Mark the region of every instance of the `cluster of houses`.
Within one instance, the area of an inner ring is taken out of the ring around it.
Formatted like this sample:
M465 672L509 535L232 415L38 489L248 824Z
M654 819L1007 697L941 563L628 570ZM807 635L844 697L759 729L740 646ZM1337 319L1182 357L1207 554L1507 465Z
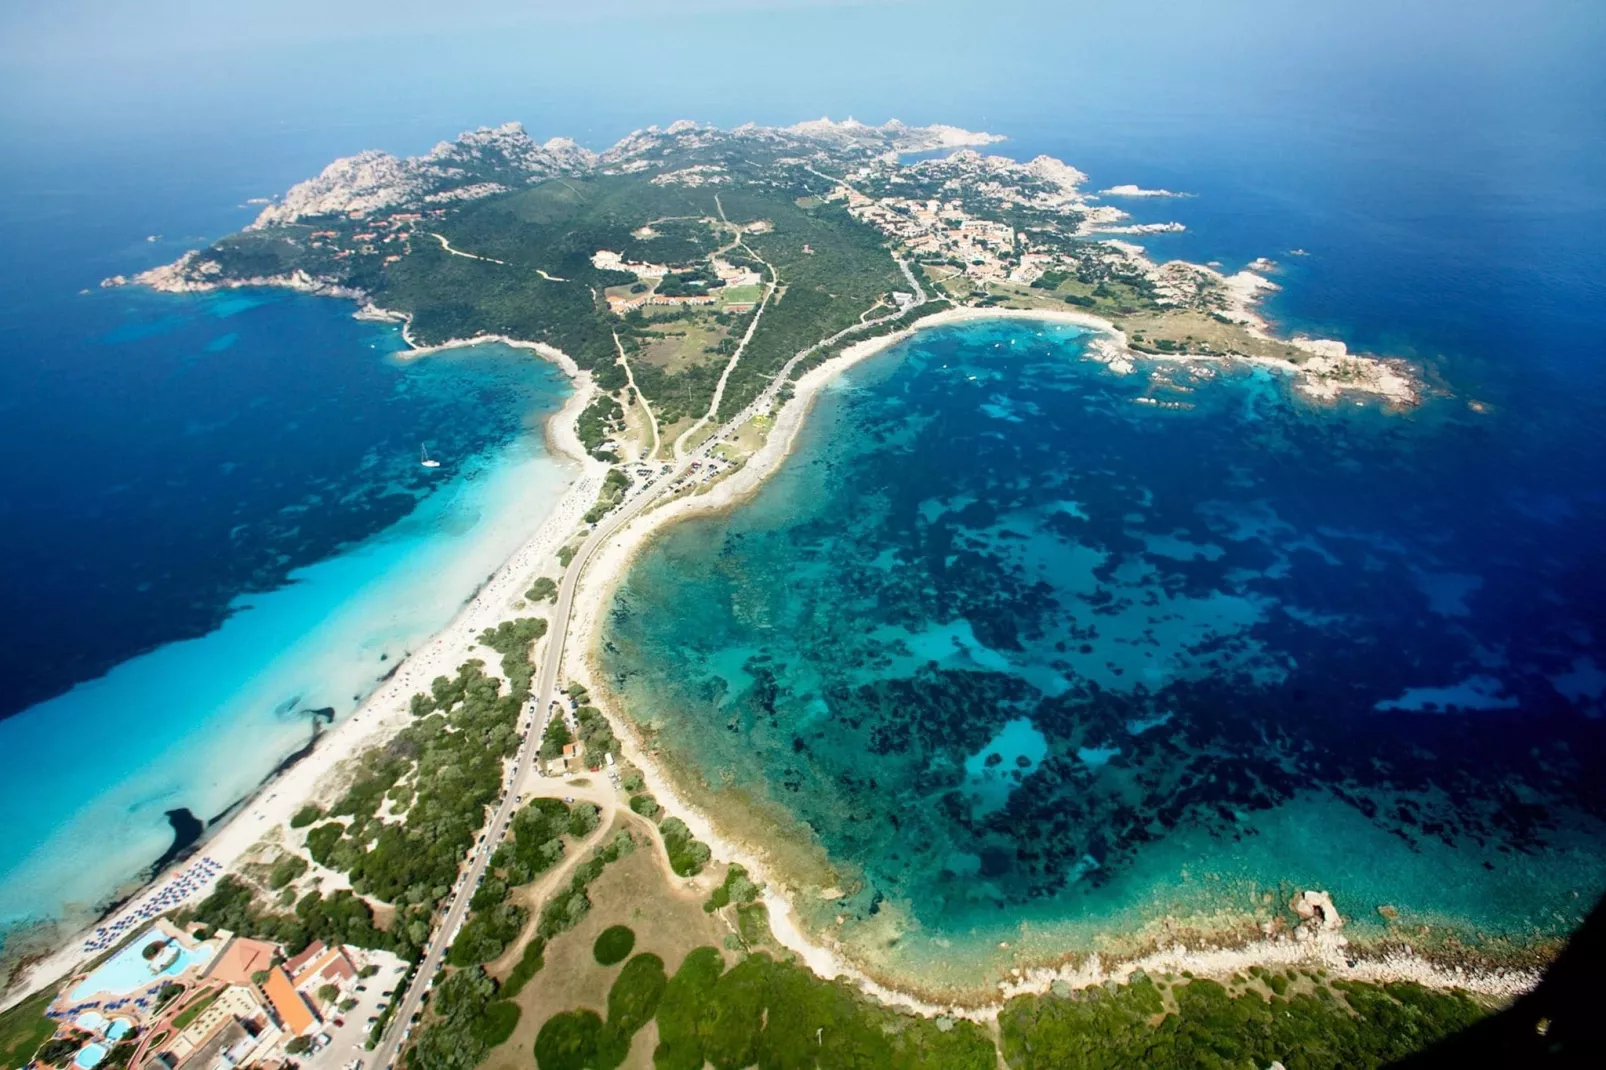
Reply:
M1044 242L1006 222L978 217L973 210L978 200L1005 210L1016 207L1064 217L1074 234L1143 234L1184 229L1178 223L1130 224L1126 212L1081 192L1085 174L1046 155L1024 163L965 150L944 159L926 160L906 169L895 163L880 163L857 168L827 196L846 201L851 214L901 244L913 257L950 262L975 283L1004 282L1029 285L1055 269L1073 269L1089 256L1123 272L1145 273L1149 267L1139 248L1108 240L1086 244L1072 257L1059 242ZM912 196L869 195L851 183L875 182L884 190L910 184Z
M677 266L625 260L622 254L609 250L599 250L592 255L592 264L599 269L630 273L643 282L661 279L670 274L686 274L700 270L696 265ZM611 311L620 315L645 306L703 306L716 304L716 296L710 293L700 293L671 296L659 294L650 289L640 294L609 294L607 298ZM738 288L759 285L762 281L761 273L750 268L734 265L718 257L713 257L711 265L720 287ZM732 311L742 312L752 309L754 302L738 302L727 305Z
M843 184L832 191L831 199L846 199L850 214L898 241L912 254L923 258L959 261L965 274L978 282L1011 280L1029 282L1041 275L1051 255L1033 253L1029 268L1023 262L1028 237L1005 223L976 218L966 213L957 200L917 199L892 197L873 198ZM1015 278L1023 269L1036 272L1028 278Z
M332 229L315 230L308 235L308 242L311 248L332 250L335 259L345 259L353 255L376 255L383 251L387 253L383 262L387 264L398 261L409 252L416 225L426 218L439 218L445 214L445 209L431 209L424 212L399 212L367 221L367 229L350 235L352 245L342 246L342 233ZM352 218L360 218L360 213L353 213ZM381 246L391 246L390 250L382 250Z
M278 1070L318 1059L341 1037L341 1048L354 1048L383 1008L389 993L368 992L363 979L386 970L386 983L402 966L394 956L316 942L291 957L278 944L219 931L204 938L162 919L137 936L111 958L68 982L46 1015L58 1021L57 1037L78 1044L69 1070L92 1070L101 1063L138 1070ZM341 1061L349 1066L352 1053L344 1050ZM338 1058L326 1057L333 1068Z

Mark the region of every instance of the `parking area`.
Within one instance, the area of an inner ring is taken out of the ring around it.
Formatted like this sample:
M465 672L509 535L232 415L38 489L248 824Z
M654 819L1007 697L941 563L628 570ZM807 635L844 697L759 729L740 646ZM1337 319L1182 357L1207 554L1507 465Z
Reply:
M355 1070L355 1066L364 1063L368 1054L366 1044L375 1021L392 999L406 972L406 964L391 953L372 951L366 955L378 971L368 977L359 979L350 996L356 1004L329 1017L320 1031L313 1035L314 1049L296 1059L305 1070Z

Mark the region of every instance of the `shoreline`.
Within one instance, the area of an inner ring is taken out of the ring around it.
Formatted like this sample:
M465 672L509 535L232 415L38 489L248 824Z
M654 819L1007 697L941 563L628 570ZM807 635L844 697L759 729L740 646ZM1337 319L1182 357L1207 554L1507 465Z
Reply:
M1301 366L1268 358L1156 355L1131 351L1125 334L1108 319L1072 310L948 307L896 332L859 341L798 377L761 447L735 471L704 493L673 499L630 520L588 566L577 591L563 671L589 687L615 728L624 750L666 812L682 818L721 863L740 862L765 889L762 897L776 941L822 979L842 978L884 1005L927 1016L956 1015L983 1022L995 1020L1004 1001L1017 995L1128 980L1137 970L1188 970L1203 976L1224 976L1256 964L1321 966L1344 978L1365 981L1413 980L1432 987L1460 988L1492 998L1507 999L1532 988L1540 974L1530 967L1475 969L1440 964L1408 947L1354 945L1332 928L1194 948L1178 943L1119 959L1066 951L1055 964L1014 969L1012 979L981 983L958 999L926 993L874 976L855 962L848 951L810 931L791 901L803 892L786 884L764 847L734 842L686 797L649 751L634 721L618 712L619 700L599 680L593 656L609 600L640 551L659 531L688 517L731 509L751 497L791 454L818 394L851 367L929 329L988 319L1027 320L1068 325L1099 333L1088 355L1118 375L1134 371L1135 361L1268 365L1297 380ZM567 355L547 344L492 334L422 346L411 336L411 315L375 306L366 294L325 285L309 278L279 278L220 284L177 283L160 277L166 269L154 269L132 280L172 293L273 286L357 301L356 318L398 323L407 349L394 354L404 360L491 342L531 351L558 364L577 386L562 410L545 421L547 444L581 469L547 519L426 647L409 655L353 715L324 734L308 756L263 784L212 837L196 847L230 871L264 842L264 833L280 832L299 806L333 792L341 765L410 723L405 708L382 710L475 654L475 634L506 617L503 596L533 577L532 568L556 553L594 498L605 466L584 454L574 423L595 386ZM0 1004L9 1007L89 958L77 948L80 934L53 955L29 962ZM136 909L169 874L162 875L125 900L121 912ZM1290 382L1290 389L1315 402L1332 402L1345 389L1323 398ZM1385 366L1378 358L1348 357Z
M65 929L56 921L17 931L19 937L50 932L54 949L33 955L23 950L11 975L0 980L0 1011L68 975L104 951L83 949L85 940L98 928L135 915L198 856L218 861L218 876L235 870L263 845L283 836L291 816L306 803L337 792L343 766L366 750L382 744L412 720L406 704L437 675L453 675L461 663L473 657L495 658L476 643L479 632L504 620L538 571L547 567L596 498L605 466L587 455L576 432L576 421L596 391L590 375L581 371L567 354L541 343L483 338L453 341L425 350L401 351L397 355L407 360L441 350L497 342L532 351L561 367L573 388L560 410L545 417L540 433L554 461L570 470L565 489L535 531L475 590L469 593L452 619L391 669L350 716L317 734L296 761L278 767L233 806L227 819L146 880L136 876L121 885L109 907L82 928ZM209 880L184 900L197 902L213 885ZM59 932L71 932L68 939L59 942Z
M1111 981L1124 982L1139 970L1189 972L1208 977L1227 976L1253 965L1319 966L1343 978L1360 981L1414 981L1430 987L1463 989L1493 999L1511 999L1538 984L1539 971L1527 965L1474 968L1440 962L1399 942L1352 943L1333 925L1255 938L1201 940L1198 947L1152 941L1150 950L1119 958L1067 949L1055 963L1013 969L1011 978L993 983L979 980L971 992L960 994L923 992L867 971L842 946L811 932L791 900L808 891L792 886L765 846L736 842L696 805L653 753L638 723L620 711L623 704L607 685L595 657L602 621L613 594L653 535L686 518L729 510L749 499L795 450L797 438L819 393L849 368L926 330L986 319L1031 320L1075 326L1106 335L1114 342L1086 357L1107 364L1151 357L1129 352L1123 331L1101 317L1073 311L960 307L934 313L897 332L859 342L801 376L762 445L740 468L707 492L671 501L630 521L588 567L576 593L572 638L565 656L565 673L585 685L614 727L627 760L639 769L647 787L667 813L681 818L721 863L741 863L765 889L762 897L776 941L824 979L843 979L879 1002L927 1016L956 1015L982 1022L995 1020L1005 1000L1017 995L1046 993L1059 984L1079 989ZM1221 363L1220 357L1170 358ZM814 890L824 898L834 889Z

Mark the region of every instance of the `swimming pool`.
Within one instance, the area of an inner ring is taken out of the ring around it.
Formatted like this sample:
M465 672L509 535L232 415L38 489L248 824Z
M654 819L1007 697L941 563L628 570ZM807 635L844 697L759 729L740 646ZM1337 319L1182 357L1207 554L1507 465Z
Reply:
M111 1020L111 1024L105 1031L106 1038L113 1041L119 1040L131 1030L133 1024L127 1019L117 1018Z
M160 969L153 969L153 963L144 959L143 950L154 940L167 940L166 935L151 926L95 970L73 990L69 998L77 1002L99 993L115 997L137 992L156 982L172 978L191 966L208 962L214 953L212 947L204 945L192 950L175 943L176 955Z
M106 1018L97 1012L93 1011L87 1011L76 1018L73 1023L81 1029L90 1032L99 1032L106 1023Z
M103 1060L107 1053L107 1047L98 1043L90 1043L78 1050L73 1059L74 1064L82 1070L90 1070Z

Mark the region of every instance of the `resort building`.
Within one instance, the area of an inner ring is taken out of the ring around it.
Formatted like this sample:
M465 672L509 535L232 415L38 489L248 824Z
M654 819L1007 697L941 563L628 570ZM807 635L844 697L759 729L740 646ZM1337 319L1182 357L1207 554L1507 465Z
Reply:
M175 1067L193 1067L197 1070L212 1070L220 1061L227 1066L238 1065L245 1055L270 1049L285 1036L270 1020L260 999L253 988L231 984L219 993L165 1048L166 1064Z
M296 988L284 968L277 967L271 970L263 989L271 1010L279 1025L291 1036L300 1036L312 1032L319 1024L319 1018L305 998Z
M58 1033L80 1044L68 1070L93 1070L121 1044L120 1063L136 1070L279 1070L288 1059L287 1045L296 1037L311 1037L326 1028L331 1034L315 1038L314 1051L329 1044L333 1035L355 1043L367 1034L361 1015L378 1015L390 991L358 991L363 970L403 973L406 965L392 955L315 942L279 966L285 952L278 944L217 931L207 940L197 940L191 932L160 917L89 973L68 984L46 1015L61 1024ZM344 1019L336 1009L347 1000L357 1016Z
M343 993L358 978L358 968L344 947L329 948L319 940L286 964L286 971L290 973L293 985L314 1009L320 1005L318 989L331 984Z
M253 975L270 970L278 950L276 945L264 941L240 937L236 937L228 942L204 976L204 980L213 980L232 985L250 985L254 983Z

